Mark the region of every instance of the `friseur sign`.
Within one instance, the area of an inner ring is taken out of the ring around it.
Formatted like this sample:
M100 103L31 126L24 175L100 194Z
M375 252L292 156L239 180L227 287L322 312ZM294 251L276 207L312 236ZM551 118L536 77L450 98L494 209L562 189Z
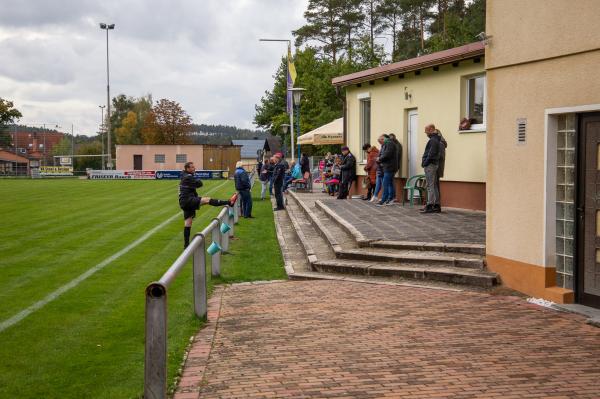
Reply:
M88 170L88 179L124 180L131 179L139 180L160 179L181 179L182 170L162 170L158 171L150 170ZM219 170L204 170L195 172L195 177L206 180L215 179L224 179L223 171Z

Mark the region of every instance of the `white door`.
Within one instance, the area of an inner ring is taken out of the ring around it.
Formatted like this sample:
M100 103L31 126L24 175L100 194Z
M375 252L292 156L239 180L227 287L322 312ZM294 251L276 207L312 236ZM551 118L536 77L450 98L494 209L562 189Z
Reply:
M418 110L412 110L408 112L408 177L411 177L417 174L419 169L420 164L420 160L418 154Z

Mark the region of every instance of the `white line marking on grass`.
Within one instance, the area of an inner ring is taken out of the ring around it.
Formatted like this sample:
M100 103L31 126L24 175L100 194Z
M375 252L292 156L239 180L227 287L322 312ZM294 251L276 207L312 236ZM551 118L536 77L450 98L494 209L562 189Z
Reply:
M104 260L71 281L49 294L44 298L28 307L10 318L5 320L0 323L0 332L16 324L34 312L40 309L66 292L75 287L88 278L142 243L155 233L173 221L177 217L181 215L181 211L166 220L153 228L135 241L119 251ZM218 189L227 183L226 181L204 193L206 195Z

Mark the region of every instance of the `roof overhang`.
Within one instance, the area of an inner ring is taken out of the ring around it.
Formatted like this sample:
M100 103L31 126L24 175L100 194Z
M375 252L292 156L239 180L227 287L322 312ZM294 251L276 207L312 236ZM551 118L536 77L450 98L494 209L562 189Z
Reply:
M420 70L431 67L458 62L463 60L485 56L485 44L482 42L476 42L462 46L429 54L422 56L402 61L341 76L332 79L332 85L341 87L370 81L408 72Z

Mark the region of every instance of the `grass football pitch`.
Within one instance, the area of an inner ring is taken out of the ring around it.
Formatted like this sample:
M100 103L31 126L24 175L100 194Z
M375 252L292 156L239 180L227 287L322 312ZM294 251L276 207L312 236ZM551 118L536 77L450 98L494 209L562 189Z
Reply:
M144 338L144 288L150 282L159 278L182 250L182 217L177 202L177 181L98 181L63 179L59 180L0 180L0 223L2 234L0 243L0 326L5 325L0 333L0 398L141 398L143 387ZM255 189L254 220L240 219L230 253L222 257L222 278L211 280L210 287L218 283L286 278L275 234L270 201L257 201ZM169 331L169 384L174 380L190 336L197 332L201 324L194 316L191 292L191 268L189 264L169 289L168 315ZM233 193L233 183L224 181L206 181L199 194L219 198L227 198ZM5 322L74 281L75 285L8 327ZM198 213L191 233L201 231L220 209L204 205ZM162 223L163 227L117 258L113 256ZM76 279L101 263L106 265L81 281Z

